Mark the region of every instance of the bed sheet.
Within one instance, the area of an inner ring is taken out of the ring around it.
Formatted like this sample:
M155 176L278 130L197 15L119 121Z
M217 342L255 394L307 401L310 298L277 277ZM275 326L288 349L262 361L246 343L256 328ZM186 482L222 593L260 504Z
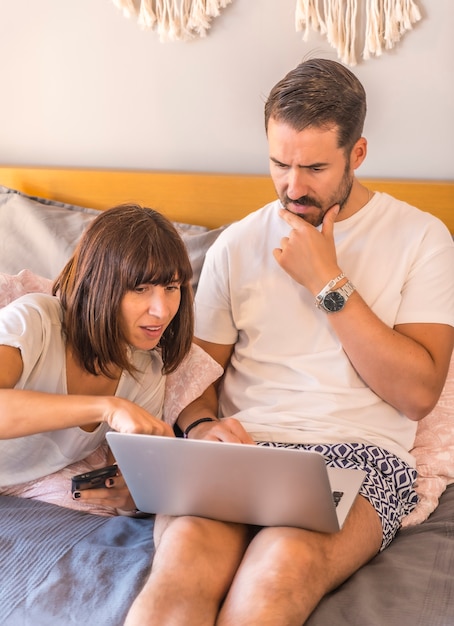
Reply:
M439 506L429 518L421 524L401 529L390 546L357 572L338 589L324 598L307 622L305 626L325 626L332 624L339 626L454 626L454 485L450 485L441 497Z
M153 551L153 519L138 519L123 517L103 518L41 502L3 496L0 500L1 542L0 577L0 624L7 626L59 626L95 624L99 626L121 626L128 608L148 575ZM378 626L382 624L389 626L452 626L454 622L454 485L450 485L442 497L439 506L426 522L401 530L391 546L359 571L338 589L324 598L305 626Z
M122 626L129 607L140 590L148 574L154 547L152 538L153 518L141 519L120 516L107 518L61 507L40 501L4 496L0 496L0 624L7 626L62 626L95 624L99 626Z

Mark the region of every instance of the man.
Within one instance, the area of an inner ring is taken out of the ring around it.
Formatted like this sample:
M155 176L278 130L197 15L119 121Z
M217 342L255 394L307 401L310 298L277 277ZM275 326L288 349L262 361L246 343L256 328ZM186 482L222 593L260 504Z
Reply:
M416 504L414 463L410 453L418 421L434 407L444 385L454 341L454 247L447 229L433 217L381 193L372 193L354 175L366 157L367 143L362 134L367 104L363 87L351 72L335 61L316 59L301 63L273 88L264 108L271 173L279 199L225 230L207 255L196 298L197 342L226 369L219 387L219 420L214 393L206 394L182 413L177 423L189 437L321 450L328 465L366 469L366 479L342 530L331 535L290 528L251 528L196 518L156 519L156 554L150 578L132 609L126 624L301 626L321 599L391 542L402 519Z

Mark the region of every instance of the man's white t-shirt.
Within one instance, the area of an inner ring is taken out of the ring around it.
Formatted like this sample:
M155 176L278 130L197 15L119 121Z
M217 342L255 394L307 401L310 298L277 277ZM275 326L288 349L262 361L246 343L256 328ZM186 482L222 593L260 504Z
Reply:
M366 385L351 364L327 318L327 313L316 308L313 296L286 273L274 259L273 249L280 247L281 238L289 235L290 227L278 214L280 204L277 200L227 228L208 251L196 295L196 336L210 342L235 345L230 365L225 374L220 393L220 416L236 416L256 440L307 443L361 442L380 446L413 464L410 453L417 425L380 398ZM454 325L454 246L451 236L443 223L432 216L382 193L376 193L366 206L350 218L334 223L334 234L339 265L377 316L390 327L407 323L436 323Z
M22 375L15 388L32 390L57 394L67 394L65 351L65 342L62 330L62 312L59 300L55 297L43 294L30 294L17 299L0 311L0 345L8 345L20 349L24 365ZM0 487L18 484L45 476L87 456L97 448L104 439L108 426L102 422L94 432L87 432L78 427L69 428L0 441ZM161 419L164 396L165 378L162 374L162 359L157 351L131 350L131 358L138 371L135 379L125 371L121 375L115 395L129 400L143 407L156 417Z

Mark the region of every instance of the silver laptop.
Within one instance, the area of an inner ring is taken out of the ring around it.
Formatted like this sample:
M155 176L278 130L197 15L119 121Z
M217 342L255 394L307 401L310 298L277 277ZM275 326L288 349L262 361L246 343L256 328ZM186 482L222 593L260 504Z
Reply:
M225 521L264 526L291 526L325 532L335 532L341 528L366 474L361 470L327 468L321 454L308 451L189 439L109 432L107 439L138 509L144 512L174 515L192 515Z

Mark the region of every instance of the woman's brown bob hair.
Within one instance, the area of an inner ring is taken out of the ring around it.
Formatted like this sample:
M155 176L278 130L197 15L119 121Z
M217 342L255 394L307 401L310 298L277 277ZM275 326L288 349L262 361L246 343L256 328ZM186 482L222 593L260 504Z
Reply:
M165 331L158 346L161 352L163 361L163 373L169 373L175 370L190 350L193 337L193 297L191 284L192 270L185 245L171 222L157 211L134 204L124 204L112 208L98 215L85 231L73 255L53 284L53 294L59 296L63 309L63 327L67 340L80 364L90 373L112 376L113 369L120 368L134 375L135 369L128 356L129 349L120 321L120 304L125 293L143 284L167 285L176 280L181 283L181 301L177 313Z

